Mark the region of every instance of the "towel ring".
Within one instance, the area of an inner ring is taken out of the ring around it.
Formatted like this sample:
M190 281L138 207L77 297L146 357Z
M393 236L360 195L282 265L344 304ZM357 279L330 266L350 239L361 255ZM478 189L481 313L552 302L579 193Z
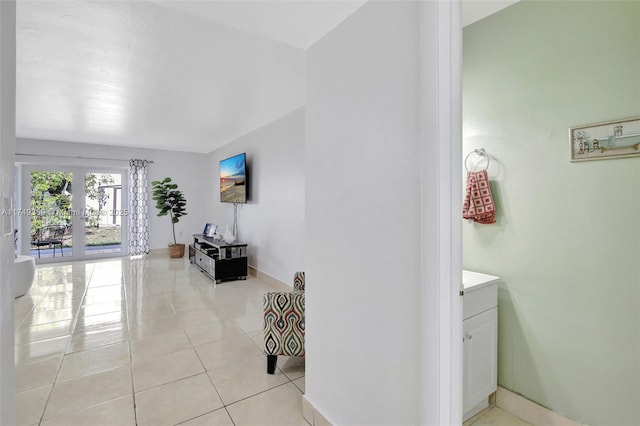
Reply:
M479 148L481 149L475 149L468 154L465 158L464 163L465 170L468 172L470 171L467 165L467 161L472 154L475 154L481 157L482 157L486 158L487 162L486 167L483 169L479 169L482 170L486 170L489 168L490 162L490 157L486 152L484 148Z

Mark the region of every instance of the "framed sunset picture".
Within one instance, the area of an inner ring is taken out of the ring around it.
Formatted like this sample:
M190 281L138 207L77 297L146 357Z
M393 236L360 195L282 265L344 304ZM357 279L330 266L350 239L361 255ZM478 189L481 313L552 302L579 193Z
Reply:
M242 153L224 160L220 161L220 201L228 203L247 203L247 180L246 153Z

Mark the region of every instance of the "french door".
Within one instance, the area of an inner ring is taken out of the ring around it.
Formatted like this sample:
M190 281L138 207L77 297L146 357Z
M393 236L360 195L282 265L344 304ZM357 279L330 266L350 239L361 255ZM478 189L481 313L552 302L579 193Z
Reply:
M21 180L21 207L18 211L20 218L20 252L34 256L39 263L119 256L126 255L127 220L126 171L122 169L29 165L22 167Z

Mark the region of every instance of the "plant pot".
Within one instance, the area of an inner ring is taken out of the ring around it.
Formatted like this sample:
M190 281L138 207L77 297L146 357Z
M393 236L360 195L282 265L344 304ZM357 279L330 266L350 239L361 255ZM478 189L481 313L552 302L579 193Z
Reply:
M172 258L181 258L184 256L185 250L185 244L171 244L167 247L169 247L169 257Z

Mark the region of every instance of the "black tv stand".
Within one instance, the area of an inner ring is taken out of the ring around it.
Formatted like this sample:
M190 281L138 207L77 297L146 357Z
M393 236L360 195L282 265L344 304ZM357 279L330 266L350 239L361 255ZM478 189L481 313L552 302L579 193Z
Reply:
M248 275L248 263L246 251L247 243L236 242L229 244L220 239L220 240L205 236L202 234L193 234L194 240L193 244L189 245L189 261L217 283L219 283L224 280L245 280Z

